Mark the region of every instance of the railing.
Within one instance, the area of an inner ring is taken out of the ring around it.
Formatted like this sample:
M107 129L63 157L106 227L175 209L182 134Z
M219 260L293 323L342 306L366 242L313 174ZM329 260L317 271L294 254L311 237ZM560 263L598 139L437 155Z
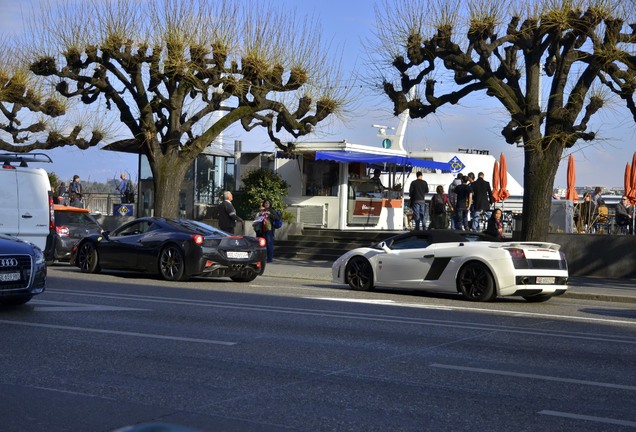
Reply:
M90 192L82 194L82 199L83 207L89 209L92 214L112 215L113 208L113 204L119 204L121 201L119 194L103 193L93 193Z

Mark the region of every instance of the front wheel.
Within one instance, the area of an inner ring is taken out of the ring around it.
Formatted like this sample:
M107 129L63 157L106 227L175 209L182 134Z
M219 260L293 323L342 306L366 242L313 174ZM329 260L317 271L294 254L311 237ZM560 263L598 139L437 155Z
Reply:
M523 296L523 297L527 302L534 303L538 303L547 301L552 298L552 294L540 294L542 295L527 296Z
M80 247L78 253L77 262L78 266L83 273L97 273L101 270L99 264L99 256L96 248L94 244L89 241L85 241Z
M483 263L473 262L465 265L461 270L457 279L457 283L458 289L467 300L478 302L492 301L496 298L495 285L493 277L488 268Z
M353 257L347 265L345 271L346 280L351 288L354 290L367 291L373 288L373 268L367 259L362 257Z
M159 273L165 280L174 281L180 281L185 279L185 260L182 251L175 245L168 245L161 251L159 259Z

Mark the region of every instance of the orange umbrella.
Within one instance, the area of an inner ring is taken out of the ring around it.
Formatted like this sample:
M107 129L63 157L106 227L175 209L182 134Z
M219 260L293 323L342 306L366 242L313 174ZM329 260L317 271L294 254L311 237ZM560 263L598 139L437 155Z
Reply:
M506 160L505 155L501 152L500 159L500 183L499 196L500 200L504 201L511 195L507 189L507 177L508 177Z
M624 179L624 196L629 197L632 191L632 186L631 167L629 163L627 163L625 168Z
M574 158L571 153L568 160L567 175L567 188L565 198L566 200L577 201L578 199L578 195L575 189L576 176L575 171L575 165Z
M493 200L495 203L500 201L499 194L499 186L500 180L499 165L497 160L495 160L493 169L492 186L492 194Z
M632 205L636 204L636 151L633 156L631 168L631 185L630 189L631 189L629 192L625 191L626 197L627 195Z

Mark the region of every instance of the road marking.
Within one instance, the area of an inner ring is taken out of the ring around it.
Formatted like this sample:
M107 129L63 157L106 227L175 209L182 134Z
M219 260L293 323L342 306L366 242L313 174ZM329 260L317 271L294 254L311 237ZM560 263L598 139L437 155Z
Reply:
M484 373L486 374L519 377L524 378L538 379L548 381L564 382L578 384L601 387L619 389L623 390L636 391L636 386L632 386L601 382L564 378L534 374L521 373L479 368L468 367L440 364L435 363L430 365L430 367L473 372Z
M556 411L547 410L543 410L538 412L539 414L562 417L579 420L593 421L595 422L631 427L636 427L636 422L624 420L620 420L609 418L593 416L562 412Z
M171 336L143 333L90 328L37 323L33 323L9 320L0 320L0 323L31 327L39 327L43 328L76 331L95 333L127 336L166 340L182 342L188 342L223 345L229 346L236 345L236 342L221 341L205 339Z
M517 316L521 316L545 318L553 318L582 321L598 322L620 324L636 325L636 320L623 320L599 318L587 317L579 317L567 315L560 315L529 312L505 310L493 310L476 308L453 306L437 306L398 302L388 300L382 303L388 306L410 307L415 308L430 309L453 310L475 312L501 314ZM305 297L303 298L330 301L334 301L358 303L368 303L368 299L339 298L319 297Z
M99 311L145 311L149 309L112 306L89 304L43 300L33 300L28 304L33 307L38 312L76 312Z

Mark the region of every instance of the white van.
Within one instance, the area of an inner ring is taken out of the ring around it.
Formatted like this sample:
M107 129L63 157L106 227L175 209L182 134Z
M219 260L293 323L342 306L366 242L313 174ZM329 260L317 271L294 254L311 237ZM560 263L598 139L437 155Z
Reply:
M0 154L0 162L2 166L0 170L0 233L10 235L32 243L45 252L50 229L54 222L53 201L49 179L46 171L41 168L30 167L27 163L38 162L53 162L47 155L40 153L26 154L6 153Z

